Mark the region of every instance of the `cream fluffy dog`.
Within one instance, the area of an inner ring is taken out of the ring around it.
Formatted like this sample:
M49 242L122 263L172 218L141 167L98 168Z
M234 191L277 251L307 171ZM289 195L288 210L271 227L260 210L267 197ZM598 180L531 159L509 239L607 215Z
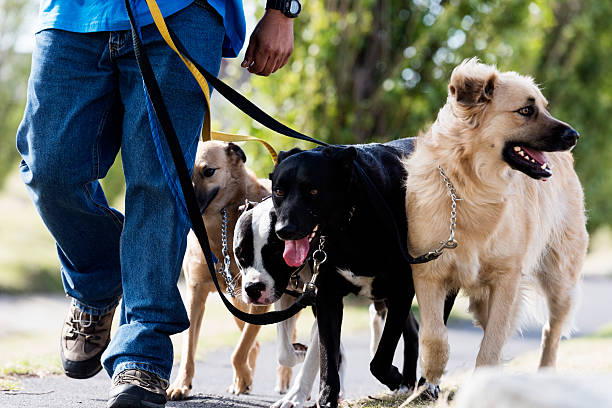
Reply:
M441 177L439 166L454 186L458 196L455 239L459 242L457 249L448 249L437 260L413 266L413 277L422 320L420 329L421 365L429 390L435 394L449 356L447 333L443 320L444 299L449 290L461 287L470 299L470 309L484 333L476 363L476 367L499 364L503 344L516 326L521 305L527 288L534 288L547 300L548 320L543 329L540 367L555 367L560 337L569 324L588 241L585 223L583 191L574 169L570 151L578 139L578 133L568 125L552 117L547 109L548 103L532 79L513 72L501 72L472 58L457 66L451 76L447 101L430 130L419 137L415 153L404 161L408 174L407 185L408 244L412 255L427 253L449 237L449 215L451 204L449 190Z

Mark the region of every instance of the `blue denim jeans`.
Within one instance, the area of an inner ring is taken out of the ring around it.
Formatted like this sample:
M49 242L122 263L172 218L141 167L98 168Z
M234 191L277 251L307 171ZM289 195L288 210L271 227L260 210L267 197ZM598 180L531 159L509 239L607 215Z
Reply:
M134 56L130 31L79 33L46 29L37 34L24 117L17 134L17 147L22 157L20 173L37 210L56 241L65 291L81 310L98 316L114 309L123 295L119 327L103 357L103 364L110 376L128 368L141 368L169 379L174 351L169 337L188 328L189 321L177 287L189 226L180 213L161 168L152 138L146 107L141 75ZM193 166L199 133L204 115L204 97L198 85L181 61L165 43L154 26L143 27L143 41L188 163ZM224 30L220 16L196 3L166 18L167 23L196 60L210 72L218 73L220 65ZM126 181L125 216L109 206L98 180L104 177L120 151Z

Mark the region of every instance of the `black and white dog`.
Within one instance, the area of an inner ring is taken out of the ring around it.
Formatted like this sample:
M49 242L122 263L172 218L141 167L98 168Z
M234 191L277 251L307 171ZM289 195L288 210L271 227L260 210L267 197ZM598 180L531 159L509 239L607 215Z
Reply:
M272 200L266 199L258 204L248 203L237 221L234 238L234 250L242 275L242 291L243 301L248 304L274 301L277 309L286 309L295 299L294 295L282 294L286 287L297 292L311 279L312 273L308 264L298 270L285 264L282 257L284 242L277 237L274 228L276 221ZM277 324L277 351L279 364L289 367L304 362L290 389L278 383L275 390L286 395L274 404L271 408L302 408L310 398L315 378L319 370L319 336L316 320L311 330L309 346L305 348L292 342L295 328L296 316ZM382 326L384 318L379 312L370 316L373 328L371 343L377 344L380 337L380 330L375 329ZM346 360L341 347L340 368L341 394L343 387L343 375L346 368ZM290 283L288 277L293 276Z
M280 154L278 164L271 175L274 207L274 232L284 243L274 243L273 234L268 234L267 243L243 238L243 242L253 241L253 248L234 246L236 257L240 265L244 265L243 278L244 293L255 303L267 304L277 300L288 283L290 274L318 248L325 236L323 248L328 258L321 266L317 282L316 310L320 341L321 389L319 400L320 406L337 406L340 384L338 371L340 358L340 331L342 319L343 297L350 293L362 294L372 299L384 299L388 307L388 313L379 346L370 365L371 371L377 379L394 391L402 385L411 388L415 383L418 352L418 326L410 310L414 289L409 265L401 254L399 238L387 226L395 224L403 241L407 235L405 208L404 168L400 159L412 152L414 139L402 139L391 143L350 146L334 146L305 151L294 149ZM353 165L353 160L357 162L376 186L381 198L390 210L390 214L380 207L380 201L374 202ZM403 375L392 363L393 354L402 332L405 340ZM239 240L253 231L237 230L234 238ZM452 305L454 296L447 302Z

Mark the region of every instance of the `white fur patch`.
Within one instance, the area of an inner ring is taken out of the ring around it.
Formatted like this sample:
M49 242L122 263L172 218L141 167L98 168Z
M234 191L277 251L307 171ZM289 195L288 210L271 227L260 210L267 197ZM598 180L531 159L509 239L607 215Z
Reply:
M262 299L272 299L275 291L275 283L273 278L265 269L262 257L262 249L268 241L268 237L271 232L270 229L271 220L269 215L273 205L272 200L268 199L263 201L253 208L252 218L253 248L254 252L253 265L242 271L243 275L242 283L243 291L243 300L248 303L251 303L246 293L245 288L248 284L261 282L265 284L265 289L262 293Z
M373 300L372 291L372 283L374 279L373 277L358 276L352 273L350 270L338 268L337 271L339 274L352 284L360 288L359 295L366 297Z

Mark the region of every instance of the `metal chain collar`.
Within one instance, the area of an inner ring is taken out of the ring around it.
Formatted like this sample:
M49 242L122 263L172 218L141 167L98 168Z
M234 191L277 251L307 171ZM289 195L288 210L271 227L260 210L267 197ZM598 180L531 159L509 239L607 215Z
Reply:
M449 238L445 241L440 242L440 246L432 251L429 252L424 256L428 259L436 259L442 254L445 249L454 249L458 246L458 242L455 240L456 222L456 217L457 201L462 200L457 195L454 186L439 164L437 167L442 178L450 194L451 198L450 227L450 233Z
M222 276L226 284L226 290L229 296L236 298L236 287L239 274L236 275L236 277L232 277L230 270L231 258L228 246L228 218L226 209L225 208L221 210L222 220L222 227L221 231L222 239L222 259L219 263L218 273Z

